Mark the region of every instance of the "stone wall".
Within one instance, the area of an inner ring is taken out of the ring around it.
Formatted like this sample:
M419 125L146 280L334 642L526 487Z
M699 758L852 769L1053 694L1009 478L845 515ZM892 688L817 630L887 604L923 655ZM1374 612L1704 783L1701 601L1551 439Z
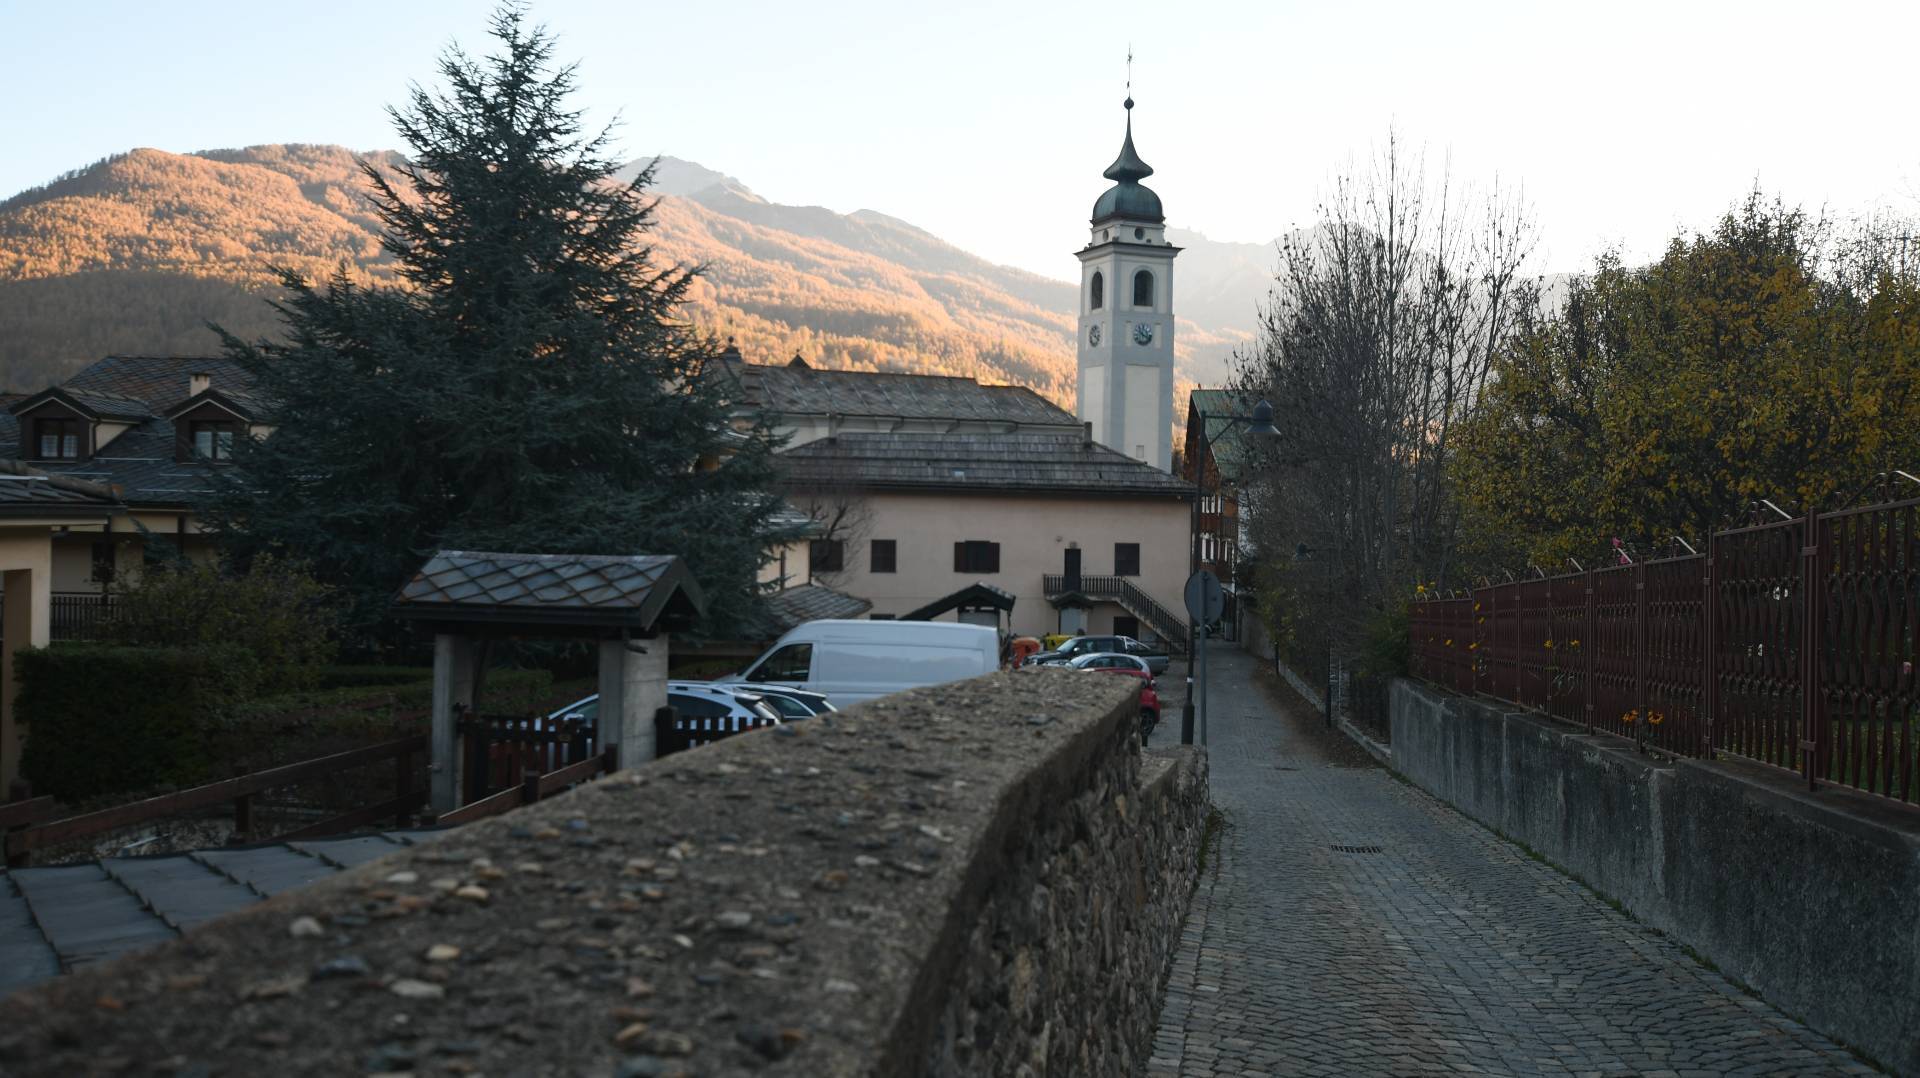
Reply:
M1197 859L1207 800L1203 757L1188 747L1139 763L1135 754L1108 754L1069 802L1036 799L1026 839L1008 850L953 977L922 1073L931 1075L1060 1076L1136 1074L1150 1054L1158 1004L1196 877Z
M1148 1055L1161 987L1191 890L1206 801L1204 758L1189 750L1143 756L1138 747L1128 680L1040 669L922 690L667 758L413 848L188 932L182 940L0 1000L0 1072L11 1074L157 1073L226 1075L394 1072L524 1074L1063 1075L1131 1073Z
M1544 716L1402 680L1392 693L1392 766L1412 782L1568 870L1648 924L1672 935L1784 1010L1904 1073L1920 1073L1920 812L1867 794L1826 787L1812 794L1793 775L1741 761L1668 761L1638 754L1622 739L1580 732Z

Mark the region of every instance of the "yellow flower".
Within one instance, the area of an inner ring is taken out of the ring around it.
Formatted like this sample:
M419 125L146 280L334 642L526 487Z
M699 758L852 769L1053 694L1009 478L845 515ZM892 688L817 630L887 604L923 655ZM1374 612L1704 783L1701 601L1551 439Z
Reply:
M1475 650L1480 644L1476 641L1469 645L1468 650Z
M1577 639L1573 639L1569 641L1569 647L1578 647L1581 642Z
M1543 642L1545 648L1550 650L1554 647L1554 643L1552 639L1549 638Z
M1453 646L1453 642L1452 638L1448 638L1445 642L1445 646L1449 647Z
M1651 712L1648 717L1648 721L1650 725L1660 725L1664 718L1662 713L1656 712Z

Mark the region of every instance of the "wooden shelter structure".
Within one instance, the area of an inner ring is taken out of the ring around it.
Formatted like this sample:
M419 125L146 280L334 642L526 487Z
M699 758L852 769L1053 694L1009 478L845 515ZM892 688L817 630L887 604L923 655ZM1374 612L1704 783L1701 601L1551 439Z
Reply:
M616 748L620 761L628 766L655 758L655 713L666 706L670 633L692 628L705 613L705 598L679 557L662 555L564 555L443 550L436 553L399 591L394 612L436 635L431 738L430 805L442 815L462 805L461 718L474 704L480 642L489 638L586 637L598 642L599 704L594 739L599 749Z

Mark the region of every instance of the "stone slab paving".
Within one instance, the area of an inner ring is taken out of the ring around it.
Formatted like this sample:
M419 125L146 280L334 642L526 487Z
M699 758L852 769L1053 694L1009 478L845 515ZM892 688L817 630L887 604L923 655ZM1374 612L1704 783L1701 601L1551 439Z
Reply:
M1632 1075L1665 1076L1873 1074L1874 1068L1689 958L1679 944L1619 914L1582 886L1381 768L1288 695L1242 651L1222 647L1211 655L1211 795L1229 823L1193 904L1167 992L1149 1075ZM1177 713L1153 737L1155 743L1179 740Z

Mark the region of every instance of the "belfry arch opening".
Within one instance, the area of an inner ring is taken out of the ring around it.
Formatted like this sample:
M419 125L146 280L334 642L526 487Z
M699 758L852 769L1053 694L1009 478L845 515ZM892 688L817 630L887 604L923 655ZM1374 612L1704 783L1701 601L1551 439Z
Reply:
M1143 269L1136 272L1133 278L1133 306L1138 307L1152 307L1154 303L1154 295L1155 283L1151 271Z

